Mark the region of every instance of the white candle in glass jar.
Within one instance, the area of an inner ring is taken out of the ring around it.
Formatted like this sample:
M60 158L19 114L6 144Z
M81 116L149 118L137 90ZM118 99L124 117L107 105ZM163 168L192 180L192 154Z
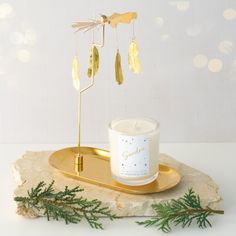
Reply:
M110 151L111 155L110 162L112 175L115 180L123 184L134 186L147 184L153 181L157 178L158 174L159 141L159 123L153 119L145 118L132 118L128 119L121 119L112 121L109 126L109 135Z

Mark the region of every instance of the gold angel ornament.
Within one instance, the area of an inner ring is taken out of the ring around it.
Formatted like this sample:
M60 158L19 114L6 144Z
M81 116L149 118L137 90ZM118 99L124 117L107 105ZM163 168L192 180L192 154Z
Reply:
M140 73L141 68L140 65L139 57L138 56L139 52L136 40L134 39L133 39L130 44L128 52L128 59L129 69L135 73L137 74Z
M117 51L115 61L115 75L117 83L120 85L123 83L123 74L121 64L121 57L118 49Z
M77 55L75 55L73 59L72 71L73 85L76 90L79 90L80 88L79 72L79 67Z
M98 71L99 67L99 54L98 50L96 46L92 45L92 47L90 49L90 53L89 64L87 72L88 77L91 78L91 77L96 75Z

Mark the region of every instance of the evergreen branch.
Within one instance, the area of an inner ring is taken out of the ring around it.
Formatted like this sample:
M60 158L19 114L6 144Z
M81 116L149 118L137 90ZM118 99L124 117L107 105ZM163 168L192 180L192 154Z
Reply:
M73 223L79 223L83 218L86 219L90 226L97 229L103 229L103 225L98 221L102 217L107 217L111 220L117 218L115 214L113 214L109 208L102 206L102 202L96 199L92 200L87 199L82 197L76 197L77 193L84 190L78 187L70 189L66 186L63 191L56 192L54 188L54 181L52 181L47 187L45 182L41 181L38 185L27 192L29 196L25 197L16 197L13 199L27 209L33 209L37 211L42 211L44 216L46 216L48 220L64 220L66 224Z
M154 226L166 233L171 232L171 223L175 226L180 225L184 228L185 226L189 227L192 223L195 220L199 228L205 228L212 225L208 219L208 216L215 214L224 214L224 211L220 210L215 210L208 207L204 208L201 206L200 197L190 188L187 193L184 194L184 196L176 200L172 200L166 203L153 204L152 207L156 214L155 216L147 220L143 221L136 222L137 224L145 226L145 227Z

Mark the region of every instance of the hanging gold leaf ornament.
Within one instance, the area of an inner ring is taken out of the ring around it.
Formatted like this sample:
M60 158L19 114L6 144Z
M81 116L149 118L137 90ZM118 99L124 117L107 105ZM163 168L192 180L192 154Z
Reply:
M117 51L115 61L115 75L117 83L120 85L123 83L123 76L121 64L121 58L118 48Z
M137 74L140 73L141 68L139 58L138 56L139 52L136 40L134 39L132 39L132 40L129 47L128 54L128 59L129 69L135 73Z
M89 64L87 74L90 79L91 77L96 75L98 71L99 67L99 53L97 47L93 45L90 49L90 53Z
M73 85L76 90L79 90L80 88L79 72L78 58L76 54L73 59L72 71Z

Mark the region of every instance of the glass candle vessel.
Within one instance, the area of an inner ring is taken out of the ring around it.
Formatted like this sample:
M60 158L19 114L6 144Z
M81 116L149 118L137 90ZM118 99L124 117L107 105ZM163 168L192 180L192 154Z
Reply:
M130 119L125 119L113 120L109 125L109 140L111 157L110 158L110 162L112 175L114 180L123 184L133 186L144 185L149 183L153 181L157 178L158 174L159 141L159 123L153 119L145 118L132 118Z

